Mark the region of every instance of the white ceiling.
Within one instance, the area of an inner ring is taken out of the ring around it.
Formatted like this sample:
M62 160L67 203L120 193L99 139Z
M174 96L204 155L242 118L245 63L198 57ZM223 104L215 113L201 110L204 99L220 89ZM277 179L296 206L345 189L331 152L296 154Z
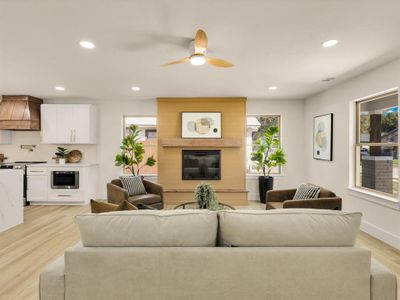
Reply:
M150 99L159 96L244 96L261 99L301 99L327 88L338 82L394 59L400 54L400 0L258 0L131 0L0 0L0 94L27 94L47 98L99 99L112 101L136 99ZM204 29L208 35L211 56L228 60L234 63L236 67L229 69L220 69L209 66L194 67L189 64L160 68L160 64L185 57L188 53L187 44L198 28ZM92 41L97 45L94 50L83 49L78 44L83 38ZM327 39L338 39L340 43L336 47L325 49L320 44ZM337 77L335 83L320 83L324 77ZM54 90L55 85L65 86L66 92L59 92ZM130 90L134 84L143 89L139 93ZM275 91L267 90L272 84L280 88Z

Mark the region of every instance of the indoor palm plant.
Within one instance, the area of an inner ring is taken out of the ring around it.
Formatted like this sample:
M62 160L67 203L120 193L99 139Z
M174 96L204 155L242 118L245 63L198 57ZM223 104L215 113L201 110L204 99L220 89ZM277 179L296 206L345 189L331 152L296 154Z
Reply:
M130 171L134 175L139 175L141 169L145 166L154 166L156 162L153 156L148 157L143 164L144 156L145 152L144 145L140 140L140 133L141 131L137 125L130 125L128 129L129 133L122 140L120 148L122 150L121 153L117 154L115 158L115 166L122 166Z
M58 160L59 164L65 164L66 162L67 157L68 159L69 151L65 148L61 147L57 147L57 152L55 154Z
M273 189L273 177L269 176L273 168L285 165L286 163L285 155L284 151L280 148L280 141L278 137L279 130L277 126L272 126L267 128L262 136L256 140L255 144L255 148L251 155L251 160L256 163L256 167L259 172L262 170L264 176L259 176L259 187L260 201L265 204L266 201L266 192Z

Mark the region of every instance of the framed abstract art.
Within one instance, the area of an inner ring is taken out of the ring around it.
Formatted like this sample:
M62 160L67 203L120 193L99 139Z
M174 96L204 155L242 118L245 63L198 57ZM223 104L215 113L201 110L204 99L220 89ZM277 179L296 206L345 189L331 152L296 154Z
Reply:
M182 112L182 138L222 138L221 121L221 112Z
M313 159L332 161L333 136L333 113L322 115L314 117L313 130Z

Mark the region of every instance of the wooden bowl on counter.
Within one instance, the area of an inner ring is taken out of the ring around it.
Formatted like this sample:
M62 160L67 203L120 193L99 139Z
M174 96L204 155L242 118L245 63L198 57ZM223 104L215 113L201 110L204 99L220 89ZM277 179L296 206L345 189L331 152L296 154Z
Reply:
M82 157L82 152L78 150L72 150L69 154L67 158L67 163L79 163L81 161Z

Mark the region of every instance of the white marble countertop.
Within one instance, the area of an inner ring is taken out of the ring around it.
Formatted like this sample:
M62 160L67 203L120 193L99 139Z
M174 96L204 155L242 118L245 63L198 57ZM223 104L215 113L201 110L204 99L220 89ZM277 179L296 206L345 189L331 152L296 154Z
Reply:
M73 163L59 164L54 162L51 162L47 163L41 163L28 165L29 168L34 167L57 167L61 168L74 167L85 167L99 165L96 163L85 162L81 163Z
M0 169L0 232L4 231L19 224L23 223L23 169Z

